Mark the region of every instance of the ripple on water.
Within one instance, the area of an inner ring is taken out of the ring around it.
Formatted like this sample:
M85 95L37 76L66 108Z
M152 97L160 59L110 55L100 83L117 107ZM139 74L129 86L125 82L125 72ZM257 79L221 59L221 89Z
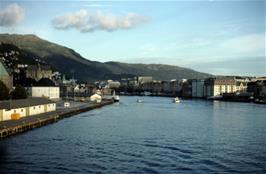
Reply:
M177 105L170 103L172 99L155 97L151 98L143 98L144 104L135 103L137 98L121 97L122 104L102 108L78 115L48 126L28 132L0 142L0 173L98 173L213 173L266 173L266 143L265 138L266 132L265 117L266 107L236 103L225 104L218 102L186 100Z

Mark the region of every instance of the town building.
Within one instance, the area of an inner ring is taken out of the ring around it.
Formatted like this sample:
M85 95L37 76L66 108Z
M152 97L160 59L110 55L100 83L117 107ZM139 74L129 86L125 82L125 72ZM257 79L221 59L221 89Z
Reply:
M162 92L165 94L171 94L172 93L171 89L171 85L170 81L162 81Z
M12 76L9 72L4 63L2 63L1 59L0 62L0 81L1 81L11 90L13 86L13 80Z
M174 79L170 81L170 91L173 96L176 96L180 94L181 88L179 81L178 81L175 79Z
M149 83L153 81L153 80L152 76L139 76L138 75L137 80L138 85L145 83Z
M53 75L53 73L51 67L47 65L43 65L37 64L39 65L28 65L26 72L26 77L29 78L35 79L37 81L43 78L47 78L51 79Z
M29 99L10 100L0 101L0 121L2 121L11 120L12 116L12 114L17 114L21 118L25 117L39 114L48 112L55 111L56 109L56 103L52 101L45 98L27 98Z
M202 79L193 79L192 82L192 97L195 98L203 98L204 96L204 80Z
M150 92L156 95L161 94L163 89L162 82L160 81L155 81L155 80L151 82L148 82L140 84L139 89L144 92Z
M192 81L190 80L184 80L182 81L181 82L182 86L181 95L182 97L191 98L192 96Z
M218 97L225 93L237 93L235 92L241 93L245 93L247 90L247 85L249 81L249 79L239 77L231 76L220 76L222 77L209 78L205 80L204 87L204 97L208 98L211 97Z
M266 98L266 80L263 80L262 83L262 87L260 92L260 96L261 96L265 98Z
M60 88L57 86L32 86L27 88L28 96L33 97L42 97L52 99L59 99L60 97Z
M107 81L107 86L105 87L113 89L118 89L120 86L121 84L119 83L121 82L110 80Z
M44 97L46 98L55 100L60 98L60 87L54 85L56 84L51 80L47 78L43 78L37 82L35 86L27 87L28 96L33 97Z
M248 86L247 88L247 92L252 94L255 98L266 98L266 78L255 78L257 79L253 79L253 81L249 82L247 86Z
M86 89L86 84L78 84L74 86L74 92L77 93L86 93L87 92Z
M94 102L99 103L102 101L102 96L101 95L96 93L97 94L92 94L94 95L90 96L90 101Z
M68 80L66 79L65 75L62 75L62 79L60 83L62 85L76 85L77 83L77 79L72 78Z
M156 95L160 95L162 92L162 82L160 81L153 81L152 84L151 90L152 88L151 92Z

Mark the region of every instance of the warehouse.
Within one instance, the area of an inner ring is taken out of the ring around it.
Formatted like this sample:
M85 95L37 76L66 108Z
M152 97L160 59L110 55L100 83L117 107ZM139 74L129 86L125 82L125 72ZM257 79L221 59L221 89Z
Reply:
M53 101L49 100L45 98L27 98L29 99L10 100L0 101L0 121L2 121L14 119L18 119L22 117L25 117L39 114L48 112L55 111L56 109L56 103Z

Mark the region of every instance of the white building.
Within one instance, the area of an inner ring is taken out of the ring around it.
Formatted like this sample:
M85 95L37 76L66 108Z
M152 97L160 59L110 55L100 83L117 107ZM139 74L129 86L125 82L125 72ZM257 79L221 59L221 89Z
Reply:
M93 102L100 103L102 100L102 96L96 93L97 94L95 94L91 96L90 95L90 100Z
M153 80L152 76L138 76L137 78L137 82L139 85L142 84L147 83L151 83Z
M108 80L107 83L107 88L111 88L114 89L115 88L116 89L120 87L120 82L111 80Z
M204 90L204 96L208 98L211 97L216 97L220 96L225 93L233 93L238 92L242 93L246 92L248 80L246 79L237 78L232 76L224 76L226 77L222 77L210 78L206 80L205 79Z
M30 87L26 90L28 91L28 95L31 97L43 97L51 99L59 99L60 97L60 88L56 86L47 87L43 86L32 86L34 87Z
M198 79L194 80L192 80L192 97L199 98L203 98L204 96L204 80Z
M77 93L85 93L86 91L86 85L84 84L77 84L74 88L74 92Z
M43 98L27 98L29 99L10 100L0 101L0 121L10 120L12 114L20 114L18 115L22 118L25 117L39 114L48 112L55 111L56 109L56 103L50 100Z

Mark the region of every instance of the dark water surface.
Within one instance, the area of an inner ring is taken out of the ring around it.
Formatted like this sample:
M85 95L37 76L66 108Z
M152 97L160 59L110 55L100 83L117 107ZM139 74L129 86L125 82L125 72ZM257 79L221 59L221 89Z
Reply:
M172 103L172 98L148 97L142 97L144 103L136 103L137 97L121 97L121 103L77 115L54 124L44 127L0 141L0 173L95 173L266 173L266 106L246 103L214 102L199 100L185 100L178 104Z

